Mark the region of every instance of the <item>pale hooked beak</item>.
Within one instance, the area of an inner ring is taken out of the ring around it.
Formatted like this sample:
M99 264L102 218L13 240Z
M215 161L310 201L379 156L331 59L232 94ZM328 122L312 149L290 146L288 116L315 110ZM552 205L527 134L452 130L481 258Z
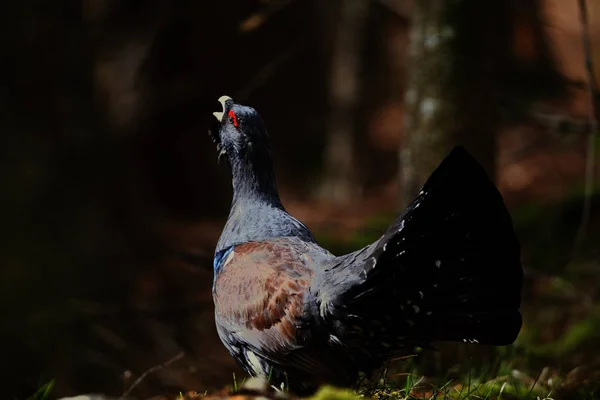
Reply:
M221 103L223 111L219 112L213 112L213 114L217 119L220 122L222 122L224 114L226 107L226 101L231 100L232 100L232 98L228 96L224 95L225 96L222 96L217 100Z

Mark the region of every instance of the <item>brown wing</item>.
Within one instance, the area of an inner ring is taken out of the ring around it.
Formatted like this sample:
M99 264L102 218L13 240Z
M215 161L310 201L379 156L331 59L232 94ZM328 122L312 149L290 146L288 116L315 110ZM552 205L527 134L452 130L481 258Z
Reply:
M314 271L312 255L317 258L330 255L315 245L292 238L282 238L263 242L255 242L238 245L223 260L215 281L214 294L217 329L220 337L230 352L251 375L263 374L276 376L284 370L297 379L305 375L313 381L334 382L350 381L347 377L352 375L352 371L348 372L340 353L346 350L329 345L326 332L313 331L311 307L307 308Z
M217 322L226 330L239 336L249 345L265 354L286 352L301 346L302 336L300 322L304 313L304 296L312 279L313 272L309 265L309 258L285 240L284 241L252 242L239 245L232 250L223 262L221 271L215 279L214 296Z

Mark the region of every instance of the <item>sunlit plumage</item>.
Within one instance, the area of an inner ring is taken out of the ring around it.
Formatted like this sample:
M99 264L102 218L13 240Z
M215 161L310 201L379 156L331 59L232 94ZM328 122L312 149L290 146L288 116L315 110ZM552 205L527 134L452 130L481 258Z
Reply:
M221 339L231 354L249 374L270 376L274 380L286 381L297 392L312 391L321 383L349 386L356 381L359 371L368 374L393 354L437 341L461 341L480 344L505 345L514 341L521 327L520 303L522 279L519 244L513 230L511 219L496 188L473 158L461 147L454 149L433 173L414 200L382 236L369 246L347 255L335 256L319 246L309 230L284 209L277 191L266 129L256 110L234 103L231 98L221 97L223 111L215 114L220 126L211 133L221 155L227 159L232 169L234 194L230 214L215 251L213 292L217 330Z

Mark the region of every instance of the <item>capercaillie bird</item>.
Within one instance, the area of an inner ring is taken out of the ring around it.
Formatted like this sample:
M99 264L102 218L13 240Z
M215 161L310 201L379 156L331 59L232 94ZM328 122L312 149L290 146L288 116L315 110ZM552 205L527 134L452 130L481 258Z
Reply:
M319 245L307 227L287 212L278 195L267 131L261 117L253 108L235 103L230 97L222 96L219 100L224 110L214 113L219 127L210 133L217 145L219 157L228 160L232 171L233 197L230 213L215 249L213 295L218 335L230 353L248 374L269 376L273 380L288 382L292 392L309 392L324 383L351 387L360 372L369 374L394 354L438 341L456 341L490 345L506 345L514 342L521 327L520 301L523 274L520 259L520 248L510 217L499 192L480 165L461 147L457 147L440 163L411 203L377 241L350 254L335 256Z

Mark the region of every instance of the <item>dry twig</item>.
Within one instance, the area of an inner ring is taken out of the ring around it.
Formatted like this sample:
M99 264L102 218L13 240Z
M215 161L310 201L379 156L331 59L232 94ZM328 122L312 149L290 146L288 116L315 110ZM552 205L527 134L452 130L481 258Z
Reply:
M161 364L155 366L147 370L135 380L131 386L127 389L119 399L122 400L128 396L133 390L137 386L150 374L155 372L163 368L167 367L176 361L184 357L185 353L182 351L172 358Z

